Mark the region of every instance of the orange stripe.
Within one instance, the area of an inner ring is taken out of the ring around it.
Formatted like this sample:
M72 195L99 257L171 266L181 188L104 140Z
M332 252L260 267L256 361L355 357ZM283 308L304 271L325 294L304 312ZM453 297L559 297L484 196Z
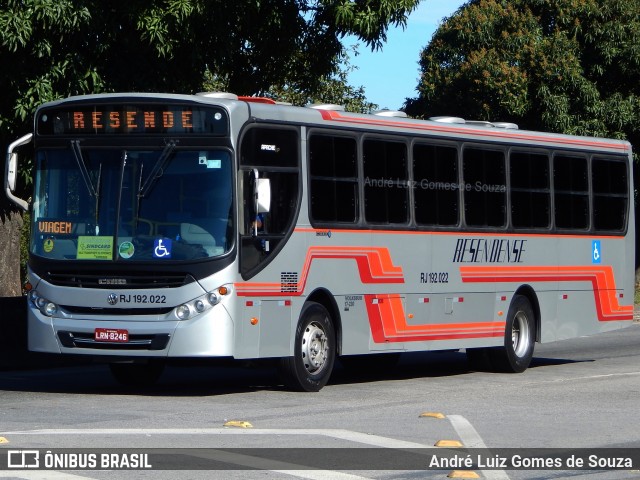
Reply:
M449 231L413 230L384 230L362 229L352 229L332 228L330 232L337 233L375 235L419 235L438 236L465 237L477 237L483 234L479 232ZM596 239L619 240L625 240L624 235L590 235L566 234L536 233L527 233L526 237L563 239ZM310 233L325 232L329 229L320 229L304 227L297 227L294 232L301 233ZM492 237L513 237L522 238L524 234L518 233L498 233L492 232L487 236Z
M609 266L595 266L528 266L524 267L516 266L459 266L462 282L542 282L546 281L569 282L583 281L592 283L598 321L633 320L633 305L620 305L613 268Z
M430 324L410 325L406 324L406 317L402 297L397 294L386 294L382 295L365 295L366 305L374 343L443 340L471 338L503 337L505 329L505 322L483 322L444 324Z
M610 141L606 139L586 138L580 138L547 134L540 134L536 135L525 131L513 130L485 129L481 130L467 127L463 128L454 126L450 124L421 123L398 120L391 120L384 118L373 118L355 117L339 111L320 110L323 119L343 123L350 123L386 127L395 127L423 131L427 131L485 137L493 137L507 140L532 141L547 144L575 145L579 146L605 148L626 152L631 149L627 143Z
M295 291L291 291L289 282L283 292L283 285L278 282L239 282L234 285L238 296L283 296L302 295L306 285L313 261L320 258L346 260L355 260L362 284L383 283L404 283L403 268L394 264L389 251L387 247L335 246L315 246L308 249L298 283L295 286Z

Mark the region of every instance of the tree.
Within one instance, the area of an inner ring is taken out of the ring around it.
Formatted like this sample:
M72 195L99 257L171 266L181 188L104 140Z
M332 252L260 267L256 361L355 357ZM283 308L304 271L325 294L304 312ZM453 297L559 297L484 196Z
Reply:
M281 78L276 85L271 85L263 95L274 100L299 106L303 106L318 103L343 105L346 111L361 113L369 113L378 108L376 104L367 101L363 87L354 87L348 83L348 74L356 68L350 64L349 55L343 52L339 63L330 74L322 75L314 90L305 89L295 83L292 79ZM228 79L217 76L208 71L205 74L205 81L203 86L205 91L230 91L228 84ZM353 54L358 55L357 46L352 48Z
M420 56L421 76L418 87L419 97L406 101L405 108L410 115L425 118L438 115L452 115L475 119L512 121L527 129L628 139L634 147L636 162L640 151L640 8L640 0L471 0L443 23ZM636 243L636 267L640 258L640 245ZM639 170L636 164L635 177L638 185ZM640 225L636 216L636 231Z
M0 4L0 64L4 73L0 76L0 145L4 146L30 129L31 117L38 104L71 95L115 91L154 91L192 93L201 90L206 70L224 81L230 90L243 95L264 94L275 85L288 85L300 91L314 92L328 78L336 72L343 53L342 38L347 34L356 36L370 48L379 48L386 39L387 28L392 25L405 25L408 14L418 5L419 0L190 0L119 0L108 2L85 0L6 0ZM0 195L0 261L0 297L16 295L20 292L16 247L22 218L4 195ZM20 184L24 188L29 180L28 170L23 170Z
M573 134L625 138L640 147L640 54L640 0L473 0L462 7L441 25L420 57L421 75L418 87L419 97L408 100L405 106L408 113L415 116L452 115L475 119L512 121L528 129L551 131Z

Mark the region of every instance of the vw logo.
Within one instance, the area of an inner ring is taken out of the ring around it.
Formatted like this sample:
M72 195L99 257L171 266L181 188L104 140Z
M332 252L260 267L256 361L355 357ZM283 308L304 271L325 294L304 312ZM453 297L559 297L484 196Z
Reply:
M117 295L113 293L108 296L107 300L110 305L114 305L118 302Z

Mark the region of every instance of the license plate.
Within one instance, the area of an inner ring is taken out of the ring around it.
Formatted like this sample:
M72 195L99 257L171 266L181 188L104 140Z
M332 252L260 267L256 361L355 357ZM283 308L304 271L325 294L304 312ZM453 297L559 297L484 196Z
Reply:
M122 329L117 329L95 328L94 335L95 341L102 342L125 343L129 341L129 335L128 330Z

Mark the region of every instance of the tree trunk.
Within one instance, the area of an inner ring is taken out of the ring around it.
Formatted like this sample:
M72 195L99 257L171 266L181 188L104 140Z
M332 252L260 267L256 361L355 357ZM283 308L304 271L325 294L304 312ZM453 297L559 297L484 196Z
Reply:
M4 192L0 192L0 369L15 368L26 365L27 355L26 300L22 295L20 259L20 242L23 219L17 209L13 207L5 196Z
M7 198L0 198L0 298L5 297L14 297L22 295L22 289L20 275L20 238L23 221L22 216L14 209L12 209Z

